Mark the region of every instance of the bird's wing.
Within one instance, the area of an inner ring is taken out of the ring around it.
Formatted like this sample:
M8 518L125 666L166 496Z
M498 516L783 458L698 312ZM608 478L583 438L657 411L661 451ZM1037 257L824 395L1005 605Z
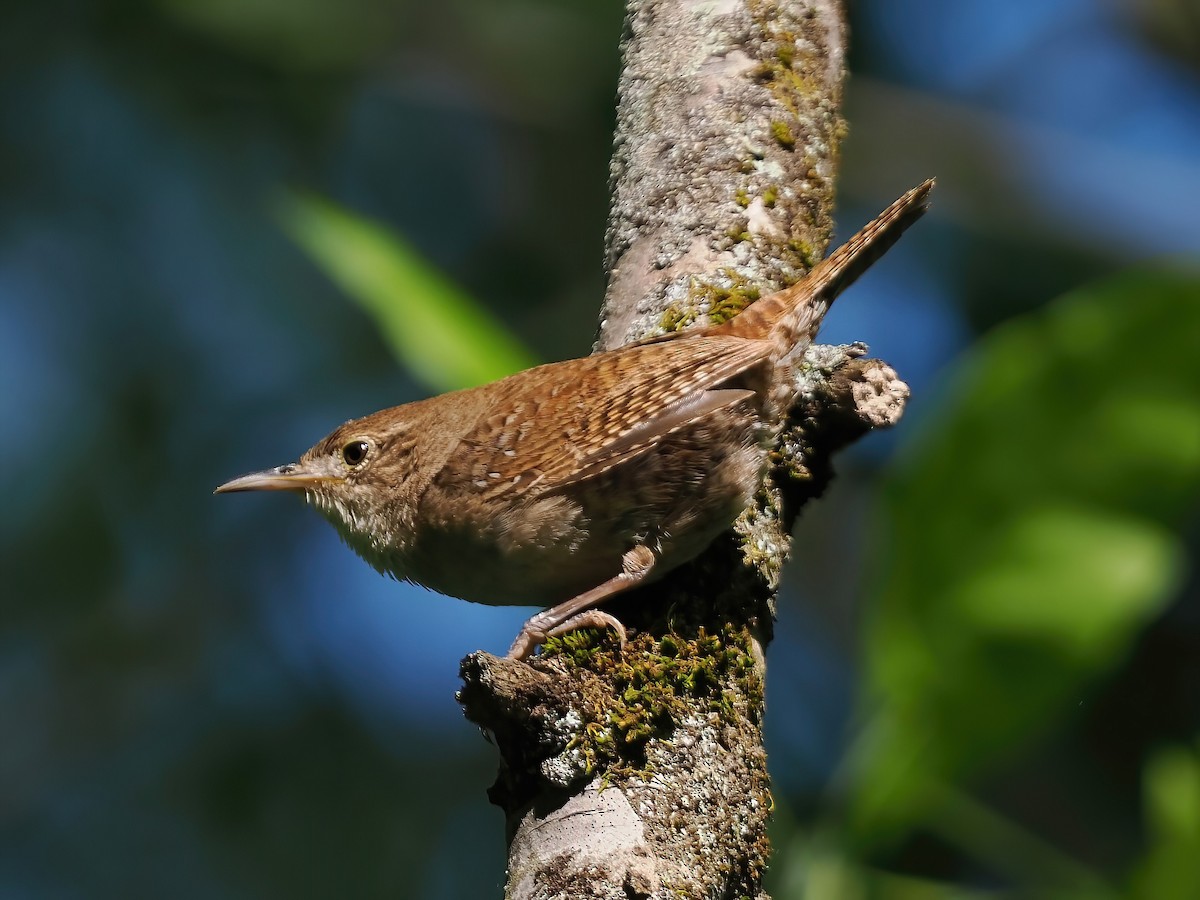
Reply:
M750 398L753 392L727 382L768 359L770 343L728 337L700 338L638 346L529 370L493 384L491 410L466 436L435 479L439 486L499 497L519 488L537 495L589 478L647 452L667 436L719 410Z

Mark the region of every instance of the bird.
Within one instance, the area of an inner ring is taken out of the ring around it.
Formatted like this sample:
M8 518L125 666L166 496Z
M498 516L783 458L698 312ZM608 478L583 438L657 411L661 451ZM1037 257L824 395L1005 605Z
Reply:
M494 605L536 605L546 607L527 621L507 654L512 659L525 659L550 637L588 626L610 626L625 640L622 623L599 607L614 595L654 580L699 555L749 504L765 473L772 441L779 433L795 388L781 372L798 364L833 300L891 246L926 211L932 178L907 192L792 286L760 298L724 323L663 334L608 351L531 368L487 384L383 410L343 423L293 462L226 481L215 492L286 491L303 494L354 551L381 573L463 599Z

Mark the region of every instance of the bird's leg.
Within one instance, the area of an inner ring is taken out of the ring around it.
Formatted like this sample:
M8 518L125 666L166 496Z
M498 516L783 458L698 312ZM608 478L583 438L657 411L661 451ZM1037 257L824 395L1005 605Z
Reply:
M599 585L562 603L536 614L526 622L507 654L508 659L524 659L549 637L556 636L584 627L614 627L624 645L626 639L624 627L614 616L594 608L610 597L635 586L644 580L654 566L655 560L653 552L644 545L638 545L623 556L621 573Z

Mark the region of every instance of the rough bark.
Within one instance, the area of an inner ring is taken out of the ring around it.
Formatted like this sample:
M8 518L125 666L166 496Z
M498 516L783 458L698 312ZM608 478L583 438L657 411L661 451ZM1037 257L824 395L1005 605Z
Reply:
M764 648L770 637L774 592L788 551L790 527L801 506L829 482L831 453L868 430L897 420L908 392L891 369L853 346L810 348L795 404L758 502L699 560L606 606L630 628L631 640L622 650L609 635L585 630L550 642L539 657L520 663L478 653L464 660L461 700L469 717L491 733L501 754L500 773L489 797L506 811L510 852L507 898L765 898L761 883L769 852L766 829L771 803L762 739ZM832 0L629 0L612 175L613 207L607 241L608 286L596 349L608 349L666 329L723 320L759 296L796 281L824 251L830 237L845 37L841 6Z

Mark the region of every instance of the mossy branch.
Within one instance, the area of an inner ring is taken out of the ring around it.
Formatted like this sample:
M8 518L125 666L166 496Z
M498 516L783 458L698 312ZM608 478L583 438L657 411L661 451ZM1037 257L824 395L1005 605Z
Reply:
M764 650L772 631L773 600L796 514L832 477L829 455L868 430L897 419L908 390L885 364L864 358L861 345L810 348L795 385L798 398L758 500L704 555L648 587L622 595L607 606L631 631L624 649L608 633L583 631L549 641L540 656L518 663L478 652L464 660L462 702L468 716L487 730L500 749L500 772L490 798L506 811L510 849L507 897L763 897L762 876L770 852L765 830L772 805L762 743ZM837 147L844 128L838 113L844 69L844 28L840 4L831 0L738 0L723 4L696 4L675 0L629 0L612 175L613 205L607 240L608 292L602 307L598 349L612 348L653 333L726 319L756 299L801 277L828 242Z

